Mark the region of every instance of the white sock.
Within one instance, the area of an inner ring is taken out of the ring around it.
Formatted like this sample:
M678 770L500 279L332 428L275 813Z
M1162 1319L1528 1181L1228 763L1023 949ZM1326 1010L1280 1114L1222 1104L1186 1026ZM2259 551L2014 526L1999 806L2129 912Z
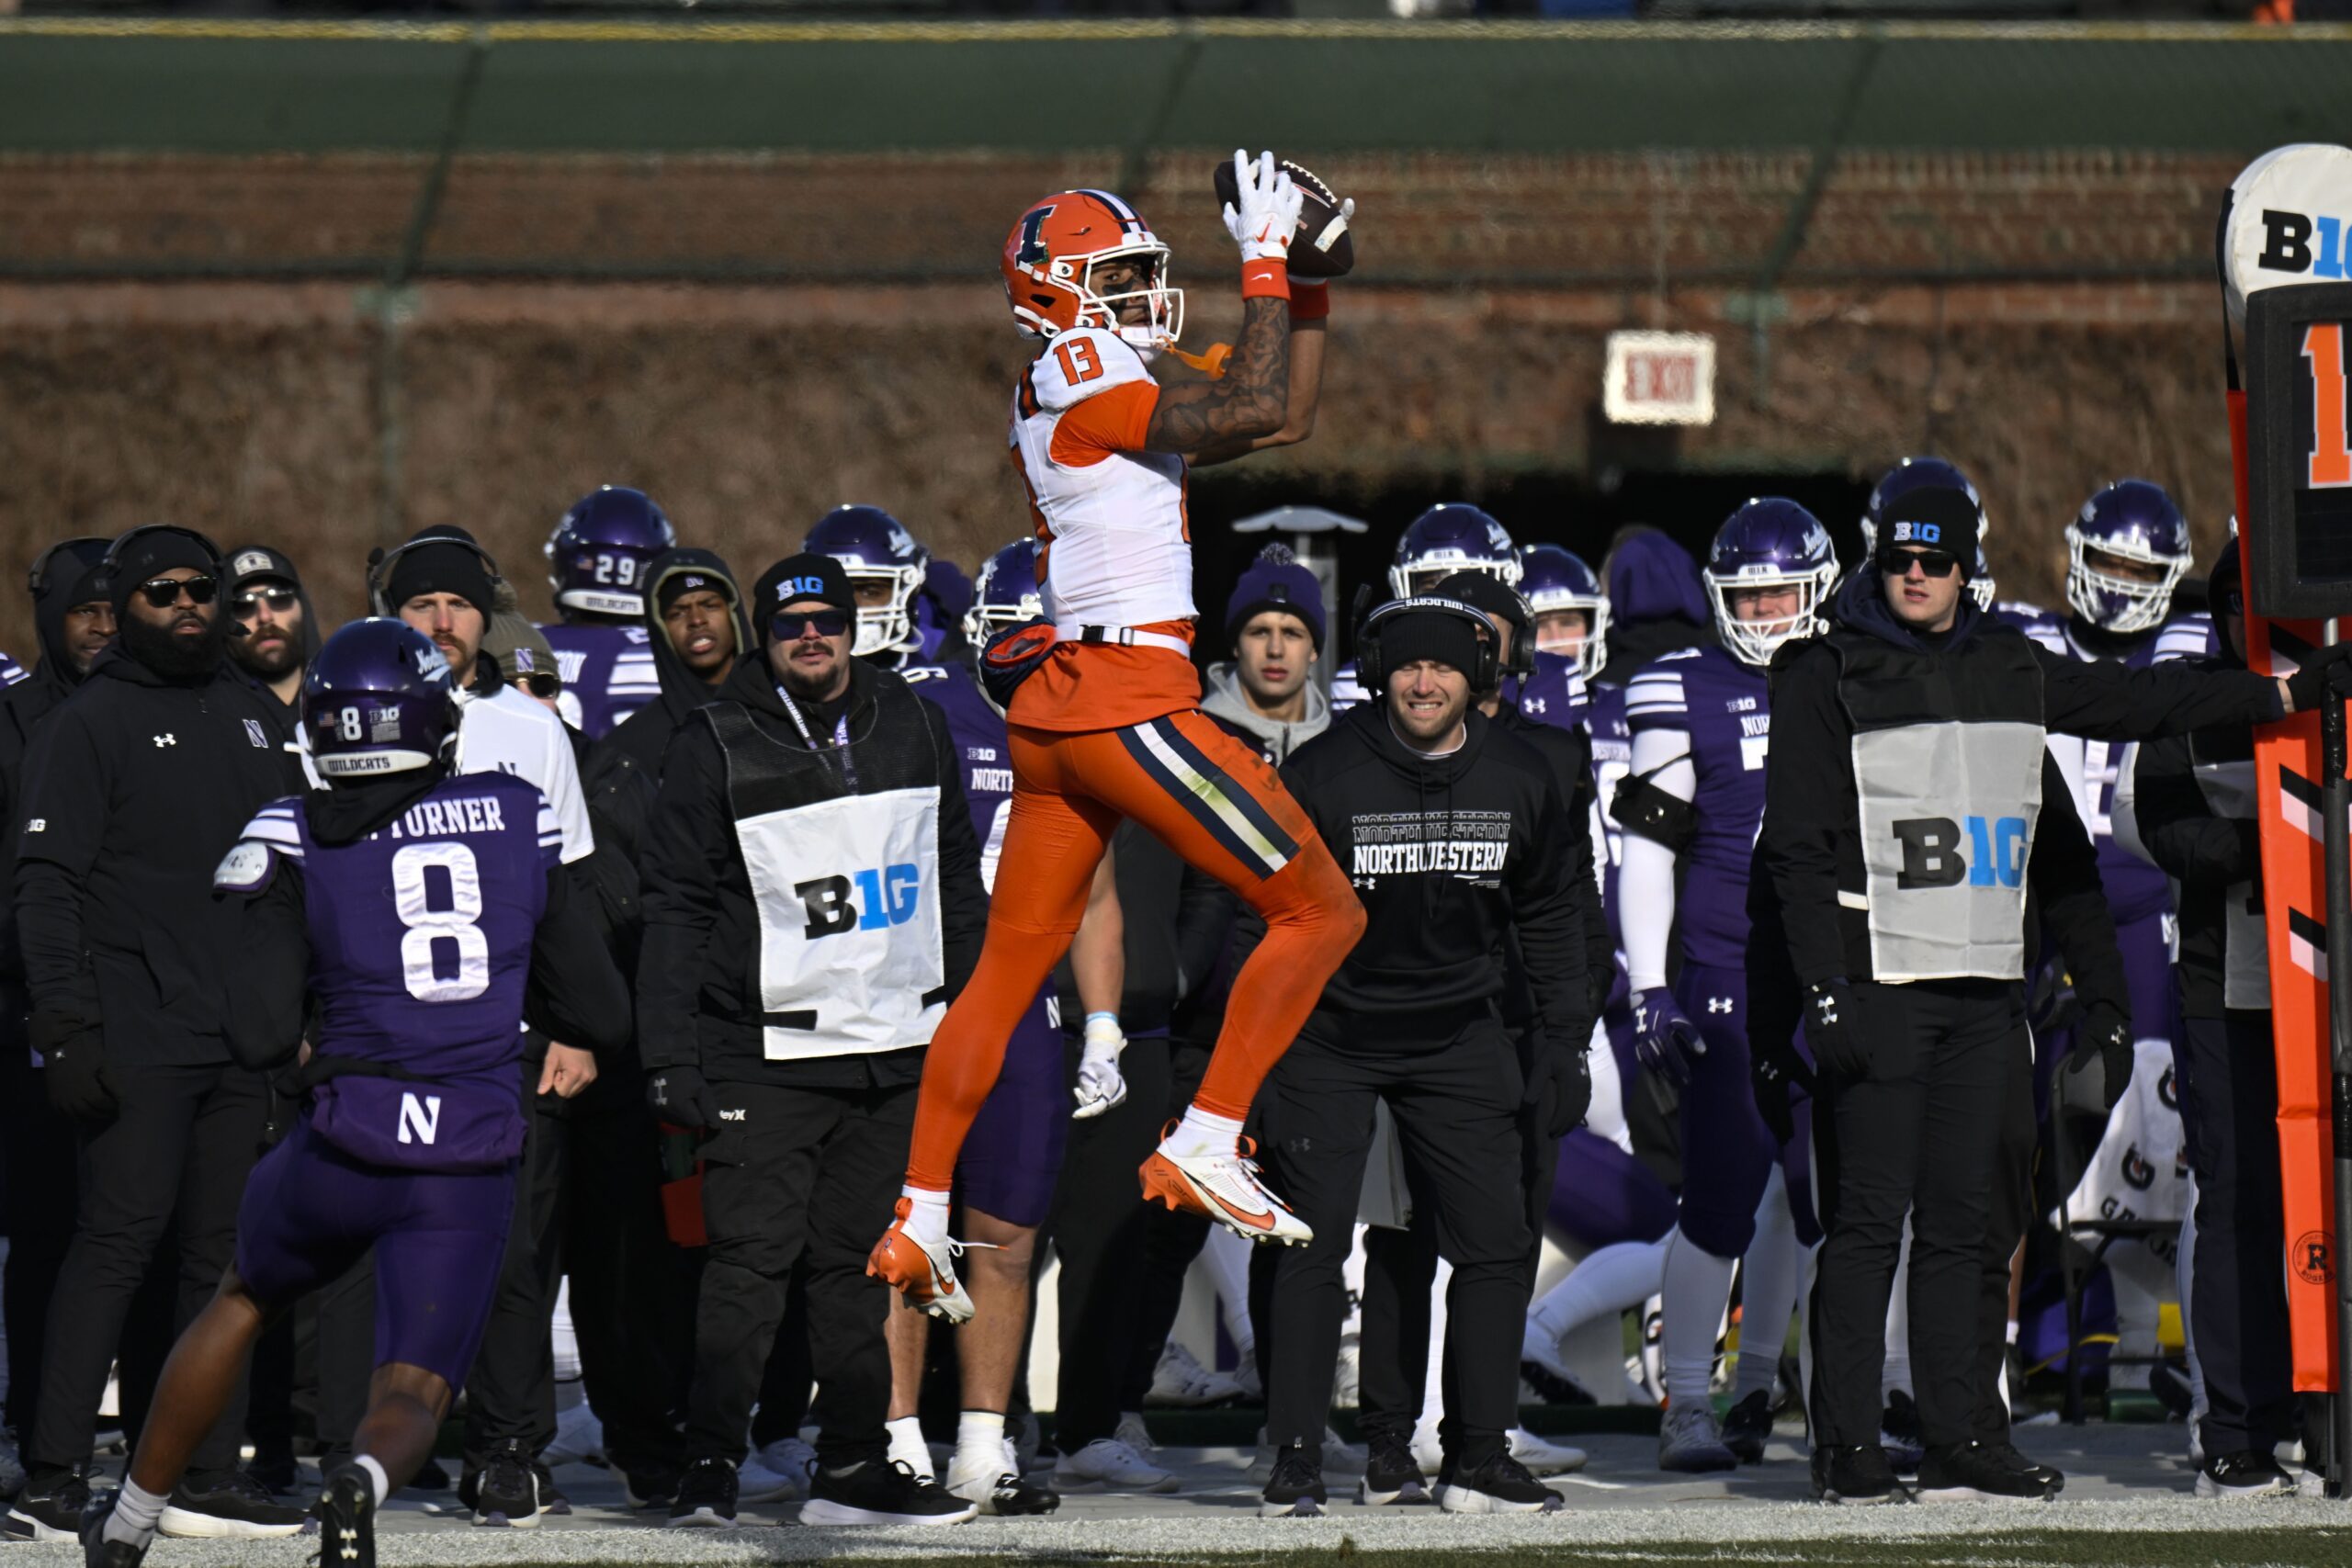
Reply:
M948 1235L951 1194L944 1191L935 1192L908 1185L902 1187L901 1196L910 1201L910 1211L906 1223L906 1233L921 1243L934 1247L943 1244Z
M114 1506L102 1528L104 1539L145 1549L155 1539L160 1517L167 1497L147 1493L126 1476Z
M1662 1276L1664 1379L1671 1405L1705 1408L1717 1339L1728 1302L1735 1261L1713 1255L1690 1241L1678 1227L1672 1234Z
M1909 1395L1914 1390L1908 1314L1909 1269L1912 1243L1911 1228L1906 1220L1890 1294L1885 1328L1885 1349L1882 1378L1882 1408L1891 1404L1891 1394L1898 1390Z
M1211 1113L1195 1104L1188 1108L1176 1128L1164 1139L1159 1148L1173 1156L1191 1157L1234 1154L1243 1128L1240 1121Z
M1794 1307L1800 1269L1800 1250L1787 1198L1784 1174L1776 1164L1771 1170L1757 1218L1757 1232L1741 1263L1742 1326L1734 1403L1760 1391L1770 1396Z
M1556 1343L1590 1322L1634 1309L1660 1291L1667 1244L1663 1238L1651 1242L1628 1242L1602 1247L1583 1259L1530 1311L1530 1322Z
M373 1503L379 1508L387 1497L390 1489L387 1472L379 1461L371 1456L363 1454L355 1456L353 1462L369 1475Z
M1210 1274L1227 1332L1237 1347L1243 1360L1249 1359L1254 1348L1254 1328L1250 1313L1249 1272L1255 1246L1221 1225L1212 1225L1199 1260Z
M922 1432L919 1417L910 1416L885 1422L888 1438L888 1460L905 1462L918 1477L933 1479L933 1467L929 1449Z
M975 1467L979 1464L1002 1465L1007 1418L1002 1413L965 1409L959 1416L956 1449L956 1464L961 1468L968 1459Z

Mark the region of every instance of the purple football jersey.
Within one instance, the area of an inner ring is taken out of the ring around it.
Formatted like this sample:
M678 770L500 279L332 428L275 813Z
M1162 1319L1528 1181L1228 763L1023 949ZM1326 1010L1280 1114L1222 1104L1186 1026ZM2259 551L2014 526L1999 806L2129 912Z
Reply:
M515 1157L523 1137L519 1072L525 987L550 872L560 863L561 828L537 788L516 777L493 772L446 779L375 834L332 847L313 840L300 798L273 801L247 825L240 850L261 845L303 879L311 957L310 987L322 1013L315 1046L324 1055L391 1064L401 1077L336 1077L316 1092L311 1124L346 1152L378 1163L425 1169L482 1168ZM439 1092L422 1095L419 1079Z
M1730 971L1745 968L1747 931L1747 897L1752 852L1760 824L1770 731L1769 684L1766 673L1712 646L1670 652L1642 669L1625 688L1629 733L1653 729L1680 731L1688 736L1696 781L1697 830L1684 855L1676 912L1685 962Z
M962 783L974 829L981 846L983 882L991 888L1011 809L1012 774L1006 722L987 701L970 670L961 661L944 666L913 666L901 671L918 694L937 705L947 716L951 739L962 771Z
M2111 816L2120 772L2131 751L2128 743L2086 739L2083 741L2084 825L2091 834L2113 921L2119 928L2170 910L2171 890L2165 873L2120 844L2114 839ZM2200 614L2173 617L2123 659L2125 666L2138 671L2165 659L2206 657L2216 650L2215 633L2211 617ZM2064 648L2070 657L2090 662L2097 658L2068 635Z
M639 709L659 698L661 685L648 631L643 626L556 623L540 628L557 657L564 689L561 705L565 717L592 740L599 739Z
M1525 716L1561 728L1574 728L1583 722L1589 694L1574 660L1538 651L1534 656L1534 671L1519 684L1515 705Z

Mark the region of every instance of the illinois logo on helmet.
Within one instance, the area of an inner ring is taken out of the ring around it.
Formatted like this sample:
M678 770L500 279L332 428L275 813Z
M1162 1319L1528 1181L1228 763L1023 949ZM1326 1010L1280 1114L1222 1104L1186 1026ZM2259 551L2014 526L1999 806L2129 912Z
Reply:
M1001 265L1008 299L1021 331L1044 339L1081 326L1111 330L1138 351L1170 348L1182 335L1183 291L1167 286L1170 251L1125 199L1104 190L1082 189L1059 192L1028 208L1008 235ZM1136 280L1106 292L1097 287L1097 270L1121 260L1136 265ZM1148 307L1145 321L1122 322L1120 307L1137 299Z

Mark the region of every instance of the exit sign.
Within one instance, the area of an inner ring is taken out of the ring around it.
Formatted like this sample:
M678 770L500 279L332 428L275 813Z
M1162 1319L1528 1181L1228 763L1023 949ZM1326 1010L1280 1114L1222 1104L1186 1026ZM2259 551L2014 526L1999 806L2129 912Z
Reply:
M1709 334L1619 331L1609 335L1602 401L1606 416L1611 423L1701 425L1711 424L1714 412L1713 382L1716 345Z

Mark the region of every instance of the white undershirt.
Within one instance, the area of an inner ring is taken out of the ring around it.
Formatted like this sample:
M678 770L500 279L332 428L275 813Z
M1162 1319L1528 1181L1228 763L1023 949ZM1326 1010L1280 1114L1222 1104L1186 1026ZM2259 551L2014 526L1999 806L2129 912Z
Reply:
M1630 829L1623 832L1619 878L1620 926L1624 943L1630 988L1635 993L1665 987L1668 945L1676 907L1675 852ZM1634 776L1649 775L1648 782L1671 796L1686 802L1695 798L1696 778L1688 733L1679 730L1643 729L1633 736L1631 768Z

